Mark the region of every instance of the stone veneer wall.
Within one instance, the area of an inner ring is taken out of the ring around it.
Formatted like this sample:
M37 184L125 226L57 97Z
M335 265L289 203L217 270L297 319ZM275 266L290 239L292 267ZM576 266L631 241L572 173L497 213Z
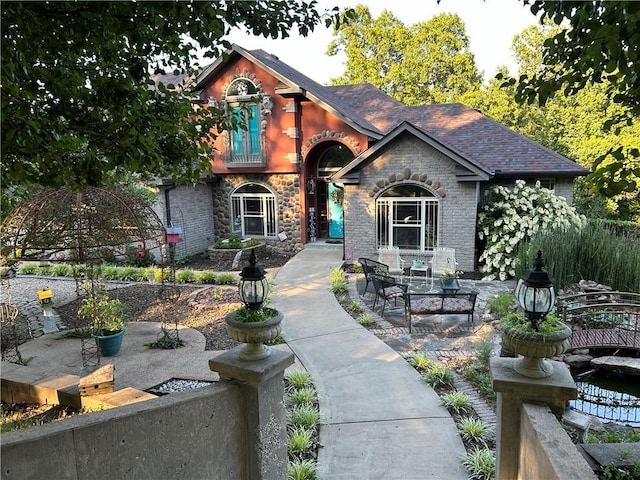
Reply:
M375 244L375 200L388 187L407 182L423 187L431 191L440 199L439 224L439 246L455 248L459 270L470 270L474 268L475 227L477 214L476 182L457 182L455 175L456 163L414 137L407 136L404 140L389 148L370 164L361 169L361 185L345 185L345 247L353 259L363 256L377 259L377 250ZM402 257L407 260L419 256L420 252L401 252Z
M284 232L288 238L282 242L278 239L255 238L280 250L288 252L296 252L302 249L303 245L301 241L300 198L300 189L299 176L295 174L249 174L245 175L229 175L222 177L220 182L214 186L213 192L214 227L216 235L212 243L219 239L225 239L230 235L232 226L230 197L233 190L240 185L249 182L253 182L264 185L276 194L276 204L278 212L278 232Z

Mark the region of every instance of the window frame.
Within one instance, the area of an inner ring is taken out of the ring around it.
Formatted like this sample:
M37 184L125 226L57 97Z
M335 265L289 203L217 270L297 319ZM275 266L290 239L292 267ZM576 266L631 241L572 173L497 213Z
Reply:
M277 196L271 189L261 183L249 182L237 186L232 192L230 196L230 203L231 217L233 221L231 228L231 233L241 236L241 238L251 237L270 238L268 239L277 238L278 228ZM252 219L260 219L261 223L261 233L256 233L250 227L248 221L252 221ZM244 189L260 189L264 191L241 191Z
M393 192L394 187L389 188L376 198L375 205L376 233L376 245L378 249L391 246L398 246L401 251L425 253L430 252L437 247L439 234L441 213L441 203L439 197L427 188L417 185L403 185L402 187L410 186L428 195L414 196L410 197L388 195ZM407 242L411 241L411 232L407 235L401 235L404 229L413 231L414 240L410 246ZM402 236L408 238L404 242L398 239ZM411 216L419 217L411 222ZM413 211L413 215L407 215Z

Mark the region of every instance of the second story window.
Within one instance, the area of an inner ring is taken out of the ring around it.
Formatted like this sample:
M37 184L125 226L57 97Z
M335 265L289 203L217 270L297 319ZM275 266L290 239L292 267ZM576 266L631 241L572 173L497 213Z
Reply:
M246 78L237 78L227 87L225 99L230 106L237 127L229 133L229 140L227 160L228 164L263 164L261 130L261 112L259 107L261 99L259 91L253 82Z

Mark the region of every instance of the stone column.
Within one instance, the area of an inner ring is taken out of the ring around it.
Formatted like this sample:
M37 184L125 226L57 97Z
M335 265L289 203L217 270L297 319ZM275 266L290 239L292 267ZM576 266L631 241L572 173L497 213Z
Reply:
M514 358L493 358L490 362L490 370L493 388L497 395L497 443L496 480L509 480L518 478L521 434L521 420L522 406L524 402L542 402L547 404L559 420L565 408L566 400L577 398L577 388L566 365L562 362L552 361L554 368L554 373L547 378L537 379L522 376L513 370Z
M245 445L237 446L244 449L246 458L246 469L242 478L254 480L287 479L287 449L286 410L284 402L284 370L294 362L294 354L271 348L271 355L259 361L247 361L239 359L238 352L243 346L239 346L220 355L209 361L210 369L219 373L221 381L232 383L239 386L242 395L244 418L246 428Z

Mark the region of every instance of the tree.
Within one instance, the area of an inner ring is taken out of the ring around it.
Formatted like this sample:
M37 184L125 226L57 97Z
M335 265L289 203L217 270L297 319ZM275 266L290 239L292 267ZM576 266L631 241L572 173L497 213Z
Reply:
M315 0L231 2L219 0L206 2L3 2L1 6L2 49L1 72L1 126L3 187L32 184L54 187L66 186L79 190L87 186L105 186L128 174L140 177L165 176L194 181L209 168L208 137L211 127L225 125L223 112L216 109L193 111L192 99L182 80L192 78L198 68L195 51L198 46L206 49L205 57L218 57L230 44L222 38L234 27L246 28L254 34L272 38L287 37L293 27L304 36L324 19L327 25L339 19L336 6L331 12L318 13ZM175 74L174 84L154 84L152 74Z
M516 85L516 99L521 103L532 103L536 101L542 106L559 91L565 96L575 95L590 85L604 85L606 93L605 109L611 103L626 107L618 115L610 114L604 124L605 130L615 126L618 130L621 124L632 125L640 113L640 78L636 68L640 60L640 3L620 0L595 0L580 2L561 0L522 0L535 15L541 14L541 22L549 20L558 25L569 24L544 42L542 67L539 71L522 74L517 82L512 77L504 85ZM640 174L640 150L637 143L633 146L617 146L595 159L593 179L601 193L608 196L624 193L632 194L637 191Z
M354 18L347 24L336 25L334 32L336 38L329 44L327 55L334 55L343 50L347 55L346 70L342 76L331 80L331 84L357 83L368 82L407 105L416 105L452 102L467 91L478 87L481 82L465 30L464 24L457 14L440 14L427 21L407 26L386 9L376 20L372 18L367 6L358 5L354 10Z

